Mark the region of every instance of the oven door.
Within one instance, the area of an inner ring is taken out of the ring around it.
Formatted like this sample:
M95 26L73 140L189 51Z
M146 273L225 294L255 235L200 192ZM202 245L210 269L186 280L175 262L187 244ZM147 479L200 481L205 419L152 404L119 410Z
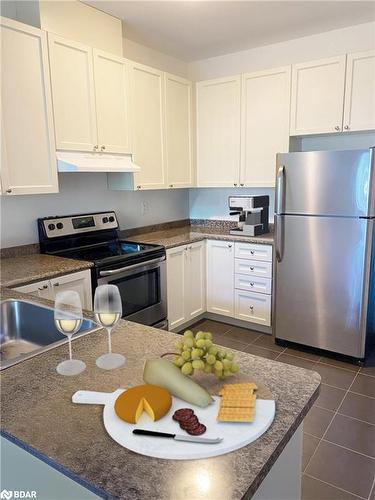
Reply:
M117 269L104 270L99 270L98 285L109 284L116 285L119 289L122 301L122 317L132 321L147 325L153 325L163 320L167 317L166 275L166 264L165 257L163 257Z

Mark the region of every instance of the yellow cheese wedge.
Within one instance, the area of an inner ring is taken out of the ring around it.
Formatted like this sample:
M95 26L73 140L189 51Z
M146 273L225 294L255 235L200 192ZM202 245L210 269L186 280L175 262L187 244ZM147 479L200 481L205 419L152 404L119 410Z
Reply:
M120 418L129 423L137 423L143 412L144 410L153 421L157 420L164 416L169 410L172 404L172 398L169 392L165 389L158 386L146 384L146 385L135 386L123 392L117 399L115 403L115 412Z

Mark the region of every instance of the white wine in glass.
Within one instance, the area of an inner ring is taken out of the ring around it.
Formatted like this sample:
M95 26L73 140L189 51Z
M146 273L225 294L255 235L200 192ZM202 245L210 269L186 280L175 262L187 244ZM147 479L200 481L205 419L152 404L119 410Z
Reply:
M57 329L62 333L68 337L69 349L69 359L59 363L56 369L59 374L69 376L77 375L85 370L86 364L80 360L73 359L72 355L71 336L79 331L83 320L81 303L79 294L75 291L63 291L56 294L55 301L54 319Z
M100 356L96 361L97 366L103 369L109 370L117 368L121 366L125 363L125 357L121 354L112 352L111 335L112 329L122 316L122 303L120 294L117 286L113 285L100 285L95 289L94 306L94 312L96 320L101 326L107 329L108 335L108 353Z

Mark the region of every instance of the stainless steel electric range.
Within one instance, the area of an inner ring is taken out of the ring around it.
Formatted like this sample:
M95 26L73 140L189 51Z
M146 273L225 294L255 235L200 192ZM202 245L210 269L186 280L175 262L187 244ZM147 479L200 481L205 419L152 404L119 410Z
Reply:
M166 255L165 248L159 245L143 244L121 239L119 232L119 226L115 212L105 212L63 216L52 216L38 219L38 227L41 252L52 255L95 262L91 271L92 275L92 288L94 293L96 286L103 284L114 284L119 288L122 300L123 317L129 320L159 328L167 328L166 277Z

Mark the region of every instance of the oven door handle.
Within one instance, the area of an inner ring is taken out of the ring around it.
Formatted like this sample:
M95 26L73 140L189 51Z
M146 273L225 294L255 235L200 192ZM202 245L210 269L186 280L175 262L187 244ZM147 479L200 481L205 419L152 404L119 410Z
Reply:
M147 267L154 264L161 262L165 260L165 257L161 257L154 259L144 262L139 263L124 267L112 270L104 271L100 271L99 275L102 277L115 275L123 272L143 267Z

